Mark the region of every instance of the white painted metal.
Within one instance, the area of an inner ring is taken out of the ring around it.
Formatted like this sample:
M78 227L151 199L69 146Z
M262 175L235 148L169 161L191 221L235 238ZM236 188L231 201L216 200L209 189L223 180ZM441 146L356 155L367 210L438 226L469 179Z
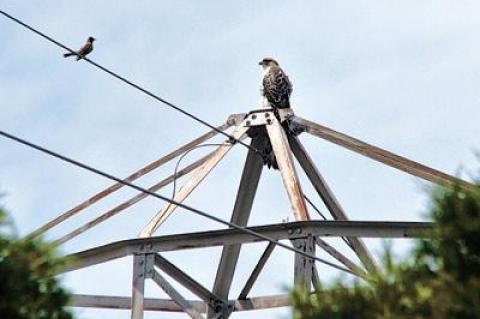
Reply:
M308 220L308 214L304 199L303 194L296 171L294 165L291 151L286 134L279 121L275 118L273 118L270 124L266 126L267 130L277 161L279 169L281 173L283 182L287 192L291 207L291 209L297 221L303 221Z
M188 195L196 188L226 154L231 149L234 144L227 140L220 146L217 149L201 166L196 169L194 175L177 193L174 197L174 201L179 203L183 202ZM155 215L139 234L139 237L150 237L153 233L170 215L177 207L177 205L168 203L161 211ZM232 135L236 139L242 139L249 128L241 126L236 128Z

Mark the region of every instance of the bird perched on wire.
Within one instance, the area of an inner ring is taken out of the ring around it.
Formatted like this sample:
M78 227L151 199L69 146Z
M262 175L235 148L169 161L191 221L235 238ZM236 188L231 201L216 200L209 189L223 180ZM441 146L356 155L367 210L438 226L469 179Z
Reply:
M263 75L264 75L262 83L263 85L263 94L273 108L279 108L277 109L286 108L290 108L290 96L292 92L292 86L290 81L286 73L282 70L277 61L272 58L265 58L258 63L263 67Z
M78 61L83 57L87 55L91 52L93 51L93 43L96 39L95 38L90 36L87 40L85 44L78 50L73 53L72 52L66 53L63 56L66 58L72 56L76 56L76 60Z

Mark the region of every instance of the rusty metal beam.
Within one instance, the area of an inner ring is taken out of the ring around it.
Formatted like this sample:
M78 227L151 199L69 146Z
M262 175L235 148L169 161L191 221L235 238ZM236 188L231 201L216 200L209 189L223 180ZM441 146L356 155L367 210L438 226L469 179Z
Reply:
M263 158L259 156L253 150L249 150L246 159L236 199L231 218L231 222L237 225L246 226L248 221L259 182L263 168ZM240 252L241 246L239 243L234 245L225 245L223 248L217 271L213 289L213 293L219 296L223 300L228 300L229 291ZM264 150L266 142L265 136L259 135L251 139L251 145L254 150ZM224 305L220 307L224 317L228 317L229 309ZM215 311L209 311L207 318L213 318Z
M299 180L294 166L291 149L288 142L287 135L284 130L279 121L273 116L270 120L270 124L267 124L266 127L276 158L283 182L287 192L292 211L297 221L308 220L308 214Z
M134 255L133 262L132 288L131 309L131 319L143 319L144 303L144 292L146 272L145 266L146 264L146 259L144 254L140 255Z
M338 145L382 163L410 174L437 184L450 185L458 184L463 187L470 188L474 188L473 184L427 166L385 150L324 126L293 115L290 119L296 124L304 128L308 133Z
M215 152L199 167L195 171L194 175L183 186L175 195L173 200L178 203L182 203L189 195L203 180L234 145L227 139L222 146L219 146ZM170 215L178 206L169 202L161 211L156 214L142 230L139 235L139 237L150 237L158 228ZM235 129L231 136L235 139L241 140L244 136L248 129L247 127L240 126Z
M52 242L52 245L58 246L76 237L86 231L90 229L121 212L130 207L149 196L149 193L139 193L133 197L99 216L92 220L77 228L71 232ZM175 176L173 174L152 186L147 190L151 192L155 192L159 190L165 186L171 183L175 178L177 179L187 174L197 168L205 162L213 152L187 166L183 169L177 172Z
M71 271L123 257L137 253L152 253L218 246L259 242L264 241L257 237L237 229L225 229L211 231L133 239L120 241L79 252L64 257L72 261L62 272ZM276 240L304 238L309 234L320 237L345 237L386 238L428 238L433 228L433 223L419 222L384 222L362 221L307 221L303 222L284 223L261 226L248 227L249 230Z
M260 273L264 267L275 247L275 243L269 243L266 248L259 260L257 264L249 277L239 295L238 298L240 300L246 299L250 291L258 277Z
M191 318L196 319L204 319L205 317L201 315L189 301L183 298L183 297L167 280L156 271L154 271L152 278L155 283L164 290L165 293L176 303L181 307L184 312L188 314Z
M182 271L169 261L162 256L156 253L154 262L156 266L173 279L182 285L193 293L201 299L207 303L209 303L214 300L219 300L219 298L195 280L188 275Z
M312 274L312 283L314 290L315 291L319 289L321 283L318 271L316 264L313 265Z
M96 295L89 295L73 294L70 303L71 307L93 308L112 309L131 309L131 297ZM271 296L266 296L249 298L245 300L230 300L229 303L233 307L233 311L237 312L242 311L248 311L265 309L277 307L284 307L290 305L288 295L275 295ZM151 311L178 312L183 312L183 309L171 299L160 299L144 298L144 311ZM196 300L189 300L189 302L194 309L201 313L205 313L207 306L204 302Z
M313 277L314 260L298 254L295 254L294 259L294 286L304 291L309 292L311 288ZM305 238L291 240L294 247L303 251L311 255L315 255L315 242L313 236L310 235Z
M118 182L92 196L83 202L79 204L43 225L28 235L26 237L36 237L40 235L86 208L90 206L114 192L118 190L124 186L124 184ZM215 130L211 130L194 140L173 151L157 160L147 165L126 177L123 181L131 182L150 172L201 143L215 136L218 132ZM230 124L226 123L216 128L220 131L224 131L232 125Z
M365 277L367 275L364 270L349 259L344 255L325 241L320 238L316 238L316 244L324 250L334 258L339 261L354 273L361 277Z
M325 180L318 170L313 161L302 145L297 137L289 136L289 140L294 154L307 175L307 176L331 213L335 220L346 220L348 219L346 214ZM348 238L349 243L351 244L353 249L359 257L362 262L369 271L374 272L378 269L373 257L370 253L361 239L355 238Z

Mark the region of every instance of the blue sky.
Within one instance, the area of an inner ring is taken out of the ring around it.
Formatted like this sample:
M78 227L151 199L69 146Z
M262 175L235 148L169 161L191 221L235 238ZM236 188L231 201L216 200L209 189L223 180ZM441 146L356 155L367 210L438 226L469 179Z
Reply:
M476 171L479 165L472 152L478 148L480 101L478 86L480 82L480 3L472 1L186 1L1 1L1 8L71 47L79 47L90 34L98 39L91 58L214 124L220 124L232 113L245 112L258 107L261 72L257 62L266 55L276 57L295 85L291 104L298 115L449 173ZM206 131L204 127L132 89L85 63L62 58L62 50L4 18L0 18L0 101L2 129L119 176L124 176ZM351 218L370 220L422 220L428 205L424 182L333 145L304 134L302 140ZM30 231L108 185L109 181L0 138L0 186L5 195L1 202L14 216L21 233ZM229 220L246 151L243 147L236 147L185 203ZM140 229L163 204L153 199L148 199L62 247L63 252L68 253L120 239L135 237ZM65 282L76 293L129 295L131 261L126 259L65 276ZM276 223L289 215L287 199L278 172L264 170L250 224ZM279 293L290 283L293 255L278 248L253 293L258 295ZM170 258L208 287L212 286L219 250L213 249L187 254L167 254ZM126 188L47 234L47 238L54 239L136 193ZM216 224L179 209L156 234L164 234L219 228ZM251 246L242 255L232 295L238 292L264 247ZM127 312L81 310L79 318L130 318ZM288 308L272 311L234 315L233 318L288 318ZM141 186L147 186L172 173L173 165L167 166L138 181ZM304 191L319 203L307 181L302 177ZM148 314L147 318L179 318L183 316L167 314ZM336 273L320 266L322 278L328 280ZM147 286L149 296L164 296L155 286ZM400 255L408 246L406 240L394 243ZM380 242L368 239L367 244L375 251L379 251ZM189 155L185 163L200 156L206 150L199 150ZM172 189L166 188L159 193L169 196Z

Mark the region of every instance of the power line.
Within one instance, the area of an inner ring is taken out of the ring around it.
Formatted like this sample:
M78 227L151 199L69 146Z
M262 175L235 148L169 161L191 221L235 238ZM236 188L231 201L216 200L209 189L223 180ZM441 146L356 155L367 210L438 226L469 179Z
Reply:
M175 201L156 193L150 191L137 185L121 179L115 176L70 158L18 137L0 130L0 135L16 142L37 150L48 155L69 163L78 167L122 184L138 191L175 205L201 216L238 230L261 239L275 244L285 249L315 260L342 271L355 275L357 275L346 268L340 266L318 257L289 246L269 237L233 223L226 221L202 211L184 204Z
M322 218L325 222L327 219L325 216L309 198L304 194L305 195L303 195L306 200ZM348 246L352 249L353 249L353 247L346 237L341 237L341 238L345 243Z
M229 138L230 141L234 141L252 150L264 158L265 158L265 154L261 151L249 145L227 133L218 129L214 126L203 120L197 116L166 100L146 89L136 84L124 77L97 63L85 56L80 56L72 49L31 26L7 13L0 9L0 13L6 17L38 35L56 45L80 57L87 62L112 76L158 101L196 121L204 125Z
M194 147L188 150L181 155L177 161L175 165L173 177L173 184L171 202L169 203L164 211L168 211L168 210L172 204L175 198L176 193L177 181L177 174L179 166L181 162L186 156L187 155L194 150L204 147L211 147L216 146L220 147L224 146L225 147L229 145L225 144L213 143L208 143L206 144L201 144ZM155 224L155 229L157 226L157 224Z
M322 218L322 219L326 221L327 219L324 214L320 211L321 210L317 208L316 205L314 205L312 201L304 194L303 196L305 199L310 205Z

